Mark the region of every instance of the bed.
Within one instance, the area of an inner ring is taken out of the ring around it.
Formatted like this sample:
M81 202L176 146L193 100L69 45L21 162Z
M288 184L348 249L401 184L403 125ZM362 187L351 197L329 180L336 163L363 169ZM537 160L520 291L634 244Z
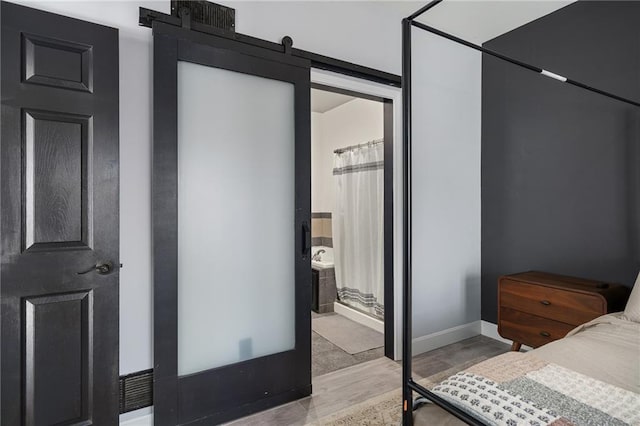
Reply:
M562 425L583 424L640 424L640 420L635 413L640 411L639 394L640 334L640 288L640 277L631 296L636 292L635 317L628 315L628 304L623 315L608 315L572 331L566 338L525 354L511 353L487 361L451 377L437 386L431 391L412 378L412 356L404 356L402 362L402 425L410 426L416 422L433 425L460 424L458 418L471 425L504 424ZM417 21L422 16L444 0L433 0L402 20L402 115L404 175L403 180L403 221L402 354L411 354L413 325L412 276L412 140L412 30L416 28L520 68L631 106L640 107L640 102L586 84L505 55ZM432 403L414 413L413 398L416 394ZM633 267L639 265L634 257Z
M564 338L528 352L510 352L479 363L446 379L433 388L432 392L488 425L547 425L560 426L583 425L640 425L640 322L632 321L627 313L632 302L631 298L625 313L608 314L575 328ZM415 412L415 424L459 425L464 423L434 405L428 404ZM640 298L640 291L634 291L636 298Z

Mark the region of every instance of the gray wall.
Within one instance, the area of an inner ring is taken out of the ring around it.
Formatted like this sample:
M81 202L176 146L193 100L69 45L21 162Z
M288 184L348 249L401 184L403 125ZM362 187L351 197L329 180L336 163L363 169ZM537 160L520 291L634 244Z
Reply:
M477 52L421 30L415 29L412 36L413 107L412 190L412 215L413 345L414 354L434 349L439 346L479 334L480 304L480 202L481 54Z
M553 80L485 56L483 60L482 92L482 318L486 321L497 322L497 279L500 275L527 270L538 270L623 283L631 287L640 266L640 109ZM640 101L640 2L602 2L580 1L488 42L484 46L587 84Z

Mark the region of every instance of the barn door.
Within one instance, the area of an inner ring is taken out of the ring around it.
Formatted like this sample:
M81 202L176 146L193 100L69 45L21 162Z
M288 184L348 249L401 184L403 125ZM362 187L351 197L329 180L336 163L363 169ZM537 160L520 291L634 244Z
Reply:
M310 101L309 62L276 52L154 21L154 152L153 159L154 323L154 416L156 425L195 424L216 424L307 395L311 392L310 324L311 267L310 262Z

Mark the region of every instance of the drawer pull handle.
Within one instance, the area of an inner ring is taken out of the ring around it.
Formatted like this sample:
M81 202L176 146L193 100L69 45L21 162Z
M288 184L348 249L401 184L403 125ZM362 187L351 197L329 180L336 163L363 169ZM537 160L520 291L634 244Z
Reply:
M542 300L539 302L543 305L547 306L551 305L551 302L547 300Z
M543 331L539 333L541 334L540 335L544 337L550 337L550 333Z

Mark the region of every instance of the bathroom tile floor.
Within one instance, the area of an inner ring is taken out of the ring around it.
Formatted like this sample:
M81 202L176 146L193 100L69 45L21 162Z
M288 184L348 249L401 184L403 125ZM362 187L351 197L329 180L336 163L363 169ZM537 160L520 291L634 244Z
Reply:
M312 331L312 378L355 365L376 359L384 356L384 347L380 347L354 354L349 354L317 333ZM338 315L333 313L318 314L312 311L312 319L330 315Z

